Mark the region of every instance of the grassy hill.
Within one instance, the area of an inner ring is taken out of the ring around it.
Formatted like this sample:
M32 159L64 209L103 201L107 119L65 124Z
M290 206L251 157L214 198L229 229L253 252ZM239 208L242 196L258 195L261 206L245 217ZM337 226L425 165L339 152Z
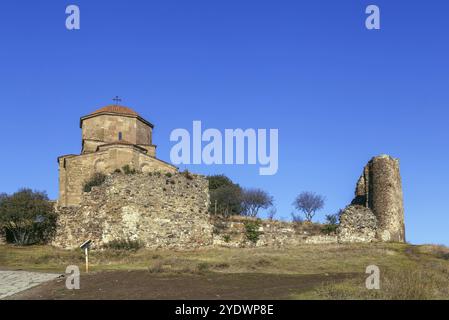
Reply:
M27 291L17 298L47 298L54 299L65 298L86 299L133 298L138 299L177 298L278 299L449 299L449 249L442 246L428 245L414 246L406 244L376 243L372 244L322 245L305 245L289 248L206 248L190 251L148 250L107 250L90 252L91 273L82 275L82 290L68 294L62 280ZM4 245L0 247L0 269L47 271L63 273L68 265L84 266L84 257L81 250L67 251L45 246L20 247ZM370 265L377 265L381 271L381 290L367 290L365 286L365 268ZM102 295L98 295L98 287L102 287Z

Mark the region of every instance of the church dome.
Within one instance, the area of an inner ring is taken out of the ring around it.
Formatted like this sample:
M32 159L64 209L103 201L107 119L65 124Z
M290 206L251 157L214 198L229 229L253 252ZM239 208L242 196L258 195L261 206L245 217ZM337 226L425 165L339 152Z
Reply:
M103 107L87 115L80 118L80 128L82 128L82 124L84 120L99 116L106 115L115 115L119 116L135 118L144 123L152 128L155 127L150 122L142 118L137 112L130 108L124 106L118 105L110 105Z
M95 115L101 113L112 113L137 116L139 114L130 108L124 106L114 105L110 105L99 109L91 113L91 115Z

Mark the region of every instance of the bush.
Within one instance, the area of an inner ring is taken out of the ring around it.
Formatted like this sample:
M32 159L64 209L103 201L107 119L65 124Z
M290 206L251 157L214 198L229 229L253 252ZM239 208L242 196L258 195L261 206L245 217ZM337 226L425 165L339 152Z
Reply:
M194 178L192 174L187 170L186 170L181 173L185 178L189 180L193 180Z
M135 174L136 172L136 170L135 169L130 167L129 165L126 165L122 167L123 172L127 175Z
M213 176L208 176L207 178L209 182L210 200L211 200L209 210L210 213L224 216L239 215L242 211L242 191L241 187L237 184L233 183L229 178L223 175L215 175Z
M5 234L8 242L20 245L43 244L48 242L54 236L56 229L56 223L57 217L53 205L49 200L45 192L39 192L28 189L22 189L10 196L6 195L0 195L0 227L1 233Z
M168 178L171 178L172 177L172 173L168 172L164 175Z
M338 214L334 214L326 215L326 223L322 230L324 234L332 234L336 232L338 227L339 221L340 213L336 213Z
M260 221L258 220L254 221L247 221L244 223L245 229L245 234L247 239L252 242L255 243L259 240L261 233L259 230L260 226Z
M143 247L143 245L140 241L136 240L125 239L121 239L119 240L114 240L108 243L103 246L105 249L119 250L123 250L136 251Z
M226 243L229 243L231 239L231 236L229 235L224 235L223 238Z
M84 188L84 192L91 192L93 186L94 187L99 186L103 184L104 183L106 179L106 175L105 175L101 173L96 173L85 183Z
M323 226L322 232L325 234L329 235L335 233L337 231L338 225L332 224L327 224Z

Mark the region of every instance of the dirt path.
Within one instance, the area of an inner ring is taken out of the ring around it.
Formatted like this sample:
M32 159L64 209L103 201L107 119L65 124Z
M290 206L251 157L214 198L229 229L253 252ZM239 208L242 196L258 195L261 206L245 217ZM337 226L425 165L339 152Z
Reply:
M70 291L65 288L65 279L58 279L10 297L10 299L93 299L97 300L108 299L288 299L291 295L307 291L327 281L340 281L352 276L347 274L341 274L327 275L323 274L311 275L284 275L262 274L233 274L211 273L200 275L183 274L179 275L155 274L145 271L118 271L116 272L102 272L81 276L81 290Z

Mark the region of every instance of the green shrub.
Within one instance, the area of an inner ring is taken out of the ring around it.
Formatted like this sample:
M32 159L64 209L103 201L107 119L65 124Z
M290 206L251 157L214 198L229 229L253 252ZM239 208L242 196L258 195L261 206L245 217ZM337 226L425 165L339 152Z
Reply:
M92 188L93 187L102 185L105 181L107 176L101 173L96 173L85 183L84 188L84 192L91 192Z
M337 231L338 225L332 224L327 224L323 226L322 231L323 233L328 235L331 234L335 233Z
M6 237L7 242L13 243L19 245L43 244L49 242L53 237L56 231L56 222L57 216L54 210L54 205L49 200L45 192L32 191L31 189L22 189L12 195L0 194L0 233Z
M332 234L336 232L338 227L339 222L339 218L340 214L338 213L336 214L334 214L326 215L326 223L323 228L322 231L323 233L328 234Z
M143 247L143 245L140 241L136 240L124 239L120 239L118 240L114 240L108 243L103 246L105 249L119 250L123 250L136 251Z
M223 238L226 243L229 243L231 239L231 236L229 235L224 235Z
M259 230L260 226L260 221L258 220L254 221L247 221L244 223L245 229L245 234L247 239L252 242L255 243L259 240L261 233Z
M171 178L172 177L172 173L168 172L164 175L168 178Z
M130 167L130 165L126 164L128 165L123 166L122 168L123 172L127 175L135 174L136 172L136 170L135 169Z
M220 215L226 217L233 215L239 215L242 211L242 188L237 184L233 183L231 179L223 175L215 175L213 176L208 176L209 186L210 199L209 214Z

